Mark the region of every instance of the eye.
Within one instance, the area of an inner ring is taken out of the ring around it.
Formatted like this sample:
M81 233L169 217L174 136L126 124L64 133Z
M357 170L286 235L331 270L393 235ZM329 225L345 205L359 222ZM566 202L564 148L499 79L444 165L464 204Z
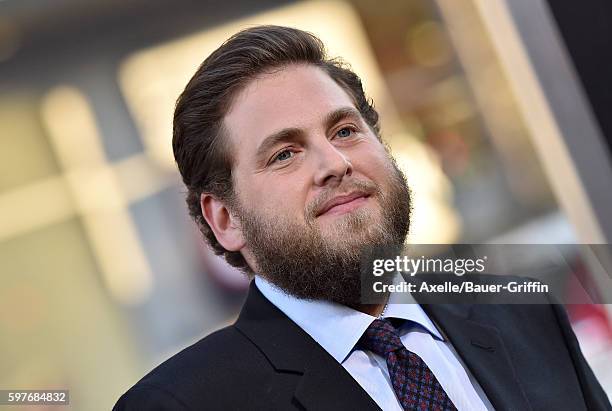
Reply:
M273 158L273 162L280 161L285 161L289 159L293 156L294 153L291 151L286 149L280 152Z
M336 135L341 138L346 138L352 136L352 135L354 132L355 131L351 128L349 127L345 127L337 131Z

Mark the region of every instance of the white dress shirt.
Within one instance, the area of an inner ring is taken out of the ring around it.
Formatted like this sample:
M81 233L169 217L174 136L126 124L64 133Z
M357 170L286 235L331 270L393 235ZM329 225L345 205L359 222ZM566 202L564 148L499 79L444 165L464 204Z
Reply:
M342 305L325 301L299 299L289 295L261 277L256 275L255 283L264 296L299 326L340 363L383 410L403 410L394 393L385 359L371 351L355 348L356 344L368 327L377 318ZM392 294L384 314L384 318L398 318L408 320L398 331L403 345L409 350L420 356L434 374L459 411L494 410L481 388L450 343L442 334L418 304L394 303Z

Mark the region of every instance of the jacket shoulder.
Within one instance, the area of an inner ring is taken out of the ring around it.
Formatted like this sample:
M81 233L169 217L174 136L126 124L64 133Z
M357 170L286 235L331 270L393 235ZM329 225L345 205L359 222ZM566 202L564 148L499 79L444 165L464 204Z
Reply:
M141 410L178 410L189 409L194 404L217 404L225 394L230 395L233 387L261 379L264 374L272 372L273 368L263 355L234 325L219 330L205 337L166 360L152 370L121 396L113 410L115 411L136 409Z

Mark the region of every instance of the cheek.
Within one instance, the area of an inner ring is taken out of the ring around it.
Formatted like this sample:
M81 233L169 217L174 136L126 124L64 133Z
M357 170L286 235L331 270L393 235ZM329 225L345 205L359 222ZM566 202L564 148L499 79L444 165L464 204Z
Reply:
M389 173L392 168L390 159L387 157L386 152L378 150L374 148L355 157L354 165L357 171L363 174L376 182L381 183L388 177Z
M250 206L264 210L271 216L285 217L294 220L303 218L306 203L307 193L303 179L295 176L278 176L272 177L268 176L257 181L251 181L249 189Z

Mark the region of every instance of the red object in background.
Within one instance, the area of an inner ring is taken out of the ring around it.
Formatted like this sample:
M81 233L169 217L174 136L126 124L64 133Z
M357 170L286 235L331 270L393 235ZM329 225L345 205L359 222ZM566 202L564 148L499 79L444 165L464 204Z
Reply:
M569 317L582 349L586 356L592 355L604 350L609 349L612 344L612 328L606 306L602 304L592 303L594 304L568 304L566 307ZM584 290L588 291L590 295L595 296L595 301L602 301L597 292L597 288L584 264L579 260L568 283L567 290L568 301L585 301Z

